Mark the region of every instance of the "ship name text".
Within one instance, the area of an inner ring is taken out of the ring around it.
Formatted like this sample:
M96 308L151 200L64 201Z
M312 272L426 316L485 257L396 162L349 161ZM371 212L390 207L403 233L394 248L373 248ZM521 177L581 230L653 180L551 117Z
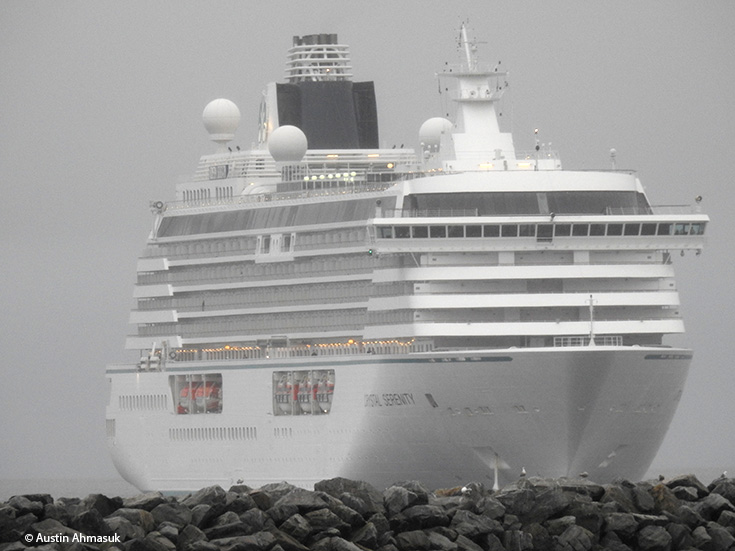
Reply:
M364 394L364 407L382 407L415 405L415 401L412 393L383 393L382 395L376 394Z

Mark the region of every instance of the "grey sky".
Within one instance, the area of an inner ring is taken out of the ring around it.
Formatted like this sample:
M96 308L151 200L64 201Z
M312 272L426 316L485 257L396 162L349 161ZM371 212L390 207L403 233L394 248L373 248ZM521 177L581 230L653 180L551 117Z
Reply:
M654 466L662 470L710 467L735 470L735 353L735 275L731 240L734 230L732 179L735 138L735 56L732 51L735 5L732 1L686 2L623 0L596 2L450 1L211 1L205 2L91 1L3 1L0 5L0 288L2 397L0 401L0 478L115 476L104 442L105 364L132 359L123 349L138 254L143 247L152 221L147 201L172 199L178 176L192 172L200 155L213 150L200 118L208 101L223 96L237 103L243 116L235 142L246 148L254 139L260 92L267 81L282 80L285 56L293 35L332 32L350 46L356 80L375 80L383 145L415 146L420 123L441 113L434 75L446 61L455 62L457 27L468 18L487 61L498 61L510 72L510 89L503 120L512 127L518 149L531 149L534 128L560 152L565 168L608 168L610 147L618 150L618 167L636 168L654 204L688 204L702 194L704 210L713 218L705 253L674 258L688 335L670 342L694 347L695 359L679 410Z

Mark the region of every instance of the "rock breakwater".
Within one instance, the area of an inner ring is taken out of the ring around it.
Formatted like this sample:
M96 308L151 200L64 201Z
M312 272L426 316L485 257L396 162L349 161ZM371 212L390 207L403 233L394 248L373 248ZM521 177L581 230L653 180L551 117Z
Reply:
M616 550L674 551L678 550L735 551L735 479L722 476L706 486L691 474L670 479L635 483L621 480L603 486L586 479L545 479L526 476L498 491L490 491L478 484L432 492L416 480L393 485L382 492L366 483L339 478L319 482L311 492L286 483L270 484L257 489L239 485L226 490L218 486L208 487L180 499L152 491L126 499L95 494L82 498L54 498L47 494L16 495L0 505L0 551L20 551L30 548L46 551L292 551L505 551L550 550L567 551Z

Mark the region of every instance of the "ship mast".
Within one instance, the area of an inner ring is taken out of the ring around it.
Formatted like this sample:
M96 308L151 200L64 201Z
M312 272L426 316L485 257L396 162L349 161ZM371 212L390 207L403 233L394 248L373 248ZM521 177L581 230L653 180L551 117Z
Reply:
M452 99L457 106L456 130L452 135L452 147L455 159L445 161L445 170L484 170L491 166L496 169L506 169L516 158L511 134L500 131L496 109L496 104L501 98L505 89L507 73L499 71L497 66L491 67L485 63L480 63L477 58L477 41L469 38L466 24L462 22L459 40L464 59L460 65L450 66L441 76L455 80L456 84Z
M461 28L461 42L464 46L468 69L472 71L476 69L476 44L474 43L470 44L469 40L467 38L467 27L463 21Z

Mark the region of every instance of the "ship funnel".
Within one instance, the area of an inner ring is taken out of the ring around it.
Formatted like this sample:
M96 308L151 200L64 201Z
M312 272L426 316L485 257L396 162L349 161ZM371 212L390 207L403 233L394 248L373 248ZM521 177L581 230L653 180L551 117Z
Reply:
M339 44L337 34L318 34L301 37L295 36L293 40L293 47L289 50L286 71L286 80L291 83L309 81L315 82L322 81L337 81L350 80L352 76L352 68L350 63L349 48L343 44Z

